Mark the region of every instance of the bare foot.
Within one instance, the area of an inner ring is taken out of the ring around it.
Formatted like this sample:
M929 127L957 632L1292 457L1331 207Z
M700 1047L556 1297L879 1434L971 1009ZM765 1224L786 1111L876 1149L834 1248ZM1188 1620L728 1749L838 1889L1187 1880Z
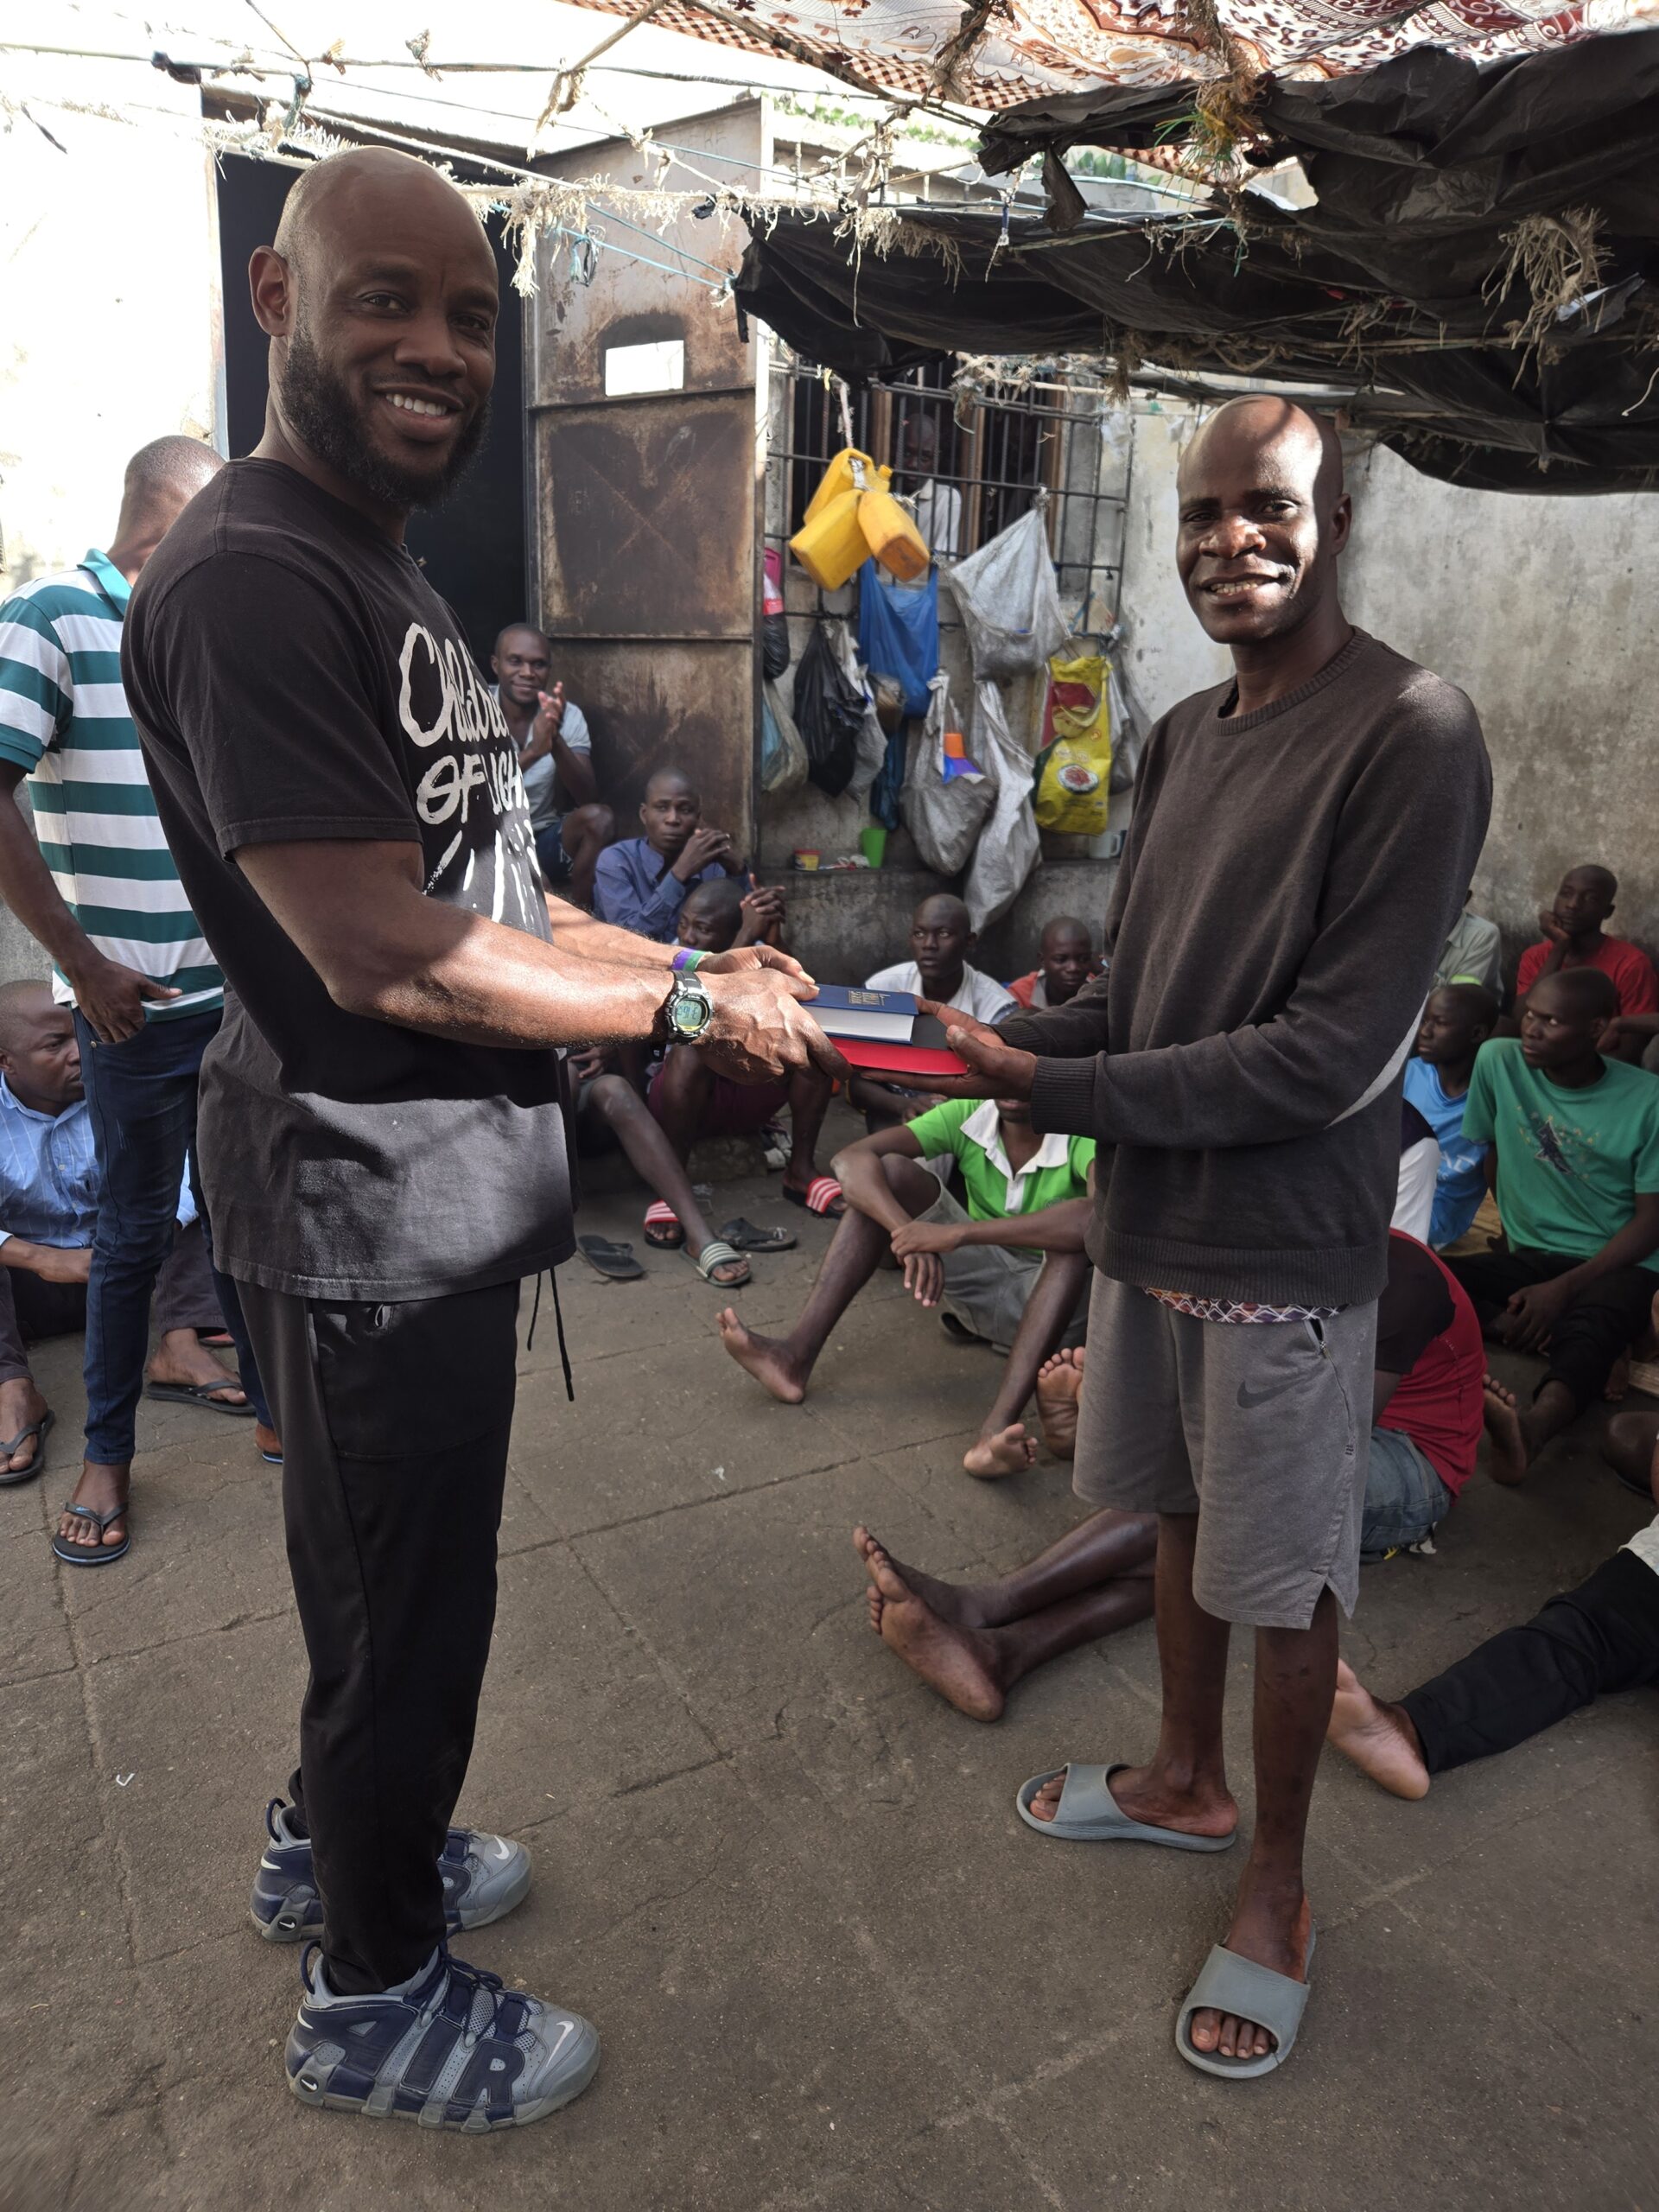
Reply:
M1204 1836L1230 1835L1237 1824L1237 1807L1224 1786L1203 1791L1179 1790L1156 1779L1151 1768L1125 1768L1113 1775L1107 1787L1121 1811L1145 1824ZM1035 1792L1028 1809L1039 1820L1055 1819L1066 1777L1064 1769Z
M1255 1885L1247 1867L1234 1919L1223 1948L1298 1981L1305 1980L1311 1921L1309 1904L1300 1885L1282 1891ZM1274 2049L1277 2038L1259 2024L1203 2008L1192 2015L1186 2031L1195 2050L1246 2060L1265 2056Z
M1016 1422L1001 1430L981 1435L964 1454L963 1465L967 1473L983 1479L994 1479L1027 1471L1035 1464L1036 1443L1027 1433L1022 1422Z
M1068 1459L1074 1457L1078 1414L1078 1400L1083 1381L1086 1346L1059 1351L1041 1366L1034 1390L1039 1423L1046 1447L1056 1457Z
M48 1411L47 1402L28 1375L0 1382L0 1437L20 1435L23 1429L45 1418ZM25 1438L11 1453L0 1453L0 1476L21 1477L33 1469L39 1455L40 1437L33 1435Z
M211 1390L213 1401L229 1406L245 1406L247 1401L238 1384L191 1329L177 1329L164 1334L145 1373L148 1382L168 1387L204 1387Z
M101 1514L126 1504L130 1486L130 1467L86 1461L70 1503L86 1506ZM100 1534L96 1524L79 1516L65 1513L60 1516L58 1535L66 1543L88 1549L119 1544L128 1533L124 1511Z
M1627 1351L1619 1356L1611 1370L1602 1395L1606 1402L1620 1403L1628 1394L1630 1382L1631 1354Z
M1485 1431L1489 1444L1489 1469L1493 1480L1510 1487L1522 1481L1529 1465L1531 1449L1518 1408L1516 1395L1489 1373L1483 1379Z
M957 1626L942 1618L900 1575L883 1549L872 1541L864 1559L872 1583L871 1618L884 1643L927 1685L969 1718L987 1722L997 1719L1004 1709L1005 1694L995 1675L995 1644L990 1635Z
M266 1424L256 1421L254 1433L256 1448L263 1457L276 1461L282 1459L282 1445L277 1431Z
M1427 1794L1430 1782L1414 1728L1401 1707L1379 1701L1360 1683L1349 1665L1338 1659L1336 1695L1327 1733L1329 1742L1381 1786L1401 1797L1417 1801Z
M981 1611L975 1590L943 1582L898 1560L884 1548L868 1528L860 1523L853 1531L853 1543L870 1577L872 1591L880 1595L874 1568L878 1561L887 1567L940 1618L955 1626L976 1629L995 1625Z
M782 1403L801 1403L805 1395L806 1371L790 1357L783 1343L750 1331L732 1308L721 1311L716 1324L726 1351Z

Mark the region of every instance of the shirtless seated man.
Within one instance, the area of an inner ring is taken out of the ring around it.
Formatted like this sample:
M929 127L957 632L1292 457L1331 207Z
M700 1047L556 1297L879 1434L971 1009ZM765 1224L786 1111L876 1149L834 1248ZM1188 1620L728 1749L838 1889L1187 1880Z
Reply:
M1080 1340L1090 1268L1082 1243L1090 1212L1088 1178L1095 1150L1093 1140L1038 1135L1024 1103L947 1101L906 1124L883 1128L846 1147L833 1164L848 1203L804 1312L786 1338L770 1338L750 1331L730 1308L718 1318L728 1354L785 1403L801 1402L819 1353L855 1296L888 1256L903 1266L906 1286L924 1306L939 1306L948 1325L1008 1351L1001 1383L963 1462L966 1471L985 1478L1013 1474L1033 1465L1036 1449L1020 1419L1042 1363L1063 1340ZM953 1159L961 1171L968 1205L959 1205L926 1161Z

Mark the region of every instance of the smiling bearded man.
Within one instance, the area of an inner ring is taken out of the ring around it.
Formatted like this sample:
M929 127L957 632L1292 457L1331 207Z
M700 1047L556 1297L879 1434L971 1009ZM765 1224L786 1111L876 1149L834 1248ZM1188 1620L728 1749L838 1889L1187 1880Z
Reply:
M1155 1603L1164 1703L1160 1739L1149 1764L1065 1769L1020 1790L1020 1812L1049 1837L1147 1841L1186 1851L1227 1848L1239 1822L1223 1768L1221 1728L1231 1624L1255 1629L1255 1827L1230 1926L1179 2012L1177 2047L1192 2065L1225 2076L1268 2072L1287 2055L1301 2018L1314 1942L1301 1866L1310 1793L1335 1686L1338 1608L1354 1605L1372 1402L1374 1339L1397 1172L1401 1075L1444 938L1460 907L1490 811L1491 775L1475 713L1465 696L1350 625L1340 607L1336 566L1351 524L1336 434L1285 399L1230 402L1198 429L1179 468L1177 568L1200 626L1234 660L1231 679L1173 708L1148 738L1106 933L1110 972L1061 1007L987 1029L957 1018L950 1036L977 1077L935 1080L955 1095L1029 1097L1037 1130L1096 1137L1103 1166L1088 1249L1096 1265L1076 1455L1076 1488L1091 1503L1159 1515Z

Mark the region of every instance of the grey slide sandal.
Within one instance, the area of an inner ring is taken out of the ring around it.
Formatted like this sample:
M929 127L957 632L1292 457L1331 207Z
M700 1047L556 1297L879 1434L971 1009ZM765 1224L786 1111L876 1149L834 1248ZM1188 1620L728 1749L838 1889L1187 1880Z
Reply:
M1178 2016L1174 2037L1178 2052L1194 2068L1223 2078L1255 2078L1279 2069L1294 2049L1311 1989L1311 1980L1296 1981L1217 1945L1213 1947ZM1242 2060L1197 2050L1191 2044L1187 2027L1195 2011L1211 2009L1258 2024L1276 2038L1275 2048L1262 2057ZM1305 1969L1311 1975L1316 1939L1311 1929Z
M0 1487L17 1486L37 1479L45 1471L47 1440L55 1422L55 1414L49 1408L40 1421L28 1425L10 1440L0 1441L0 1460L7 1459L33 1436L38 1440L35 1456L28 1466L18 1471L0 1473Z
M1015 1805L1020 1818L1037 1833L1054 1840L1141 1841L1181 1850L1211 1853L1230 1848L1237 1831L1218 1838L1199 1836L1140 1822L1123 1813L1108 1787L1110 1776L1126 1770L1128 1763L1117 1763L1109 1767L1071 1763L1064 1768L1033 1777L1020 1787ZM1029 1809L1038 1791L1061 1774L1066 1778L1054 1820L1042 1820Z

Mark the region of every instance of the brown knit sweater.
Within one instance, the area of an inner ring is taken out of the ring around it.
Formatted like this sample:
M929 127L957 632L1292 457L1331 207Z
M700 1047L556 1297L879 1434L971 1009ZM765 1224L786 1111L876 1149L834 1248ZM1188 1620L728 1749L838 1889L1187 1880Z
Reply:
M1370 1300L1382 1293L1397 1171L1399 1081L1441 945L1461 908L1489 820L1491 775L1477 716L1465 695L1357 630L1332 661L1299 691L1254 714L1231 714L1232 683L1187 699L1156 725L1141 760L1134 817L1107 922L1110 972L1063 1007L1002 1024L1007 1041L1042 1054L1032 1101L1038 1129L1095 1136L1103 1147L1089 1251L1103 1273L1128 1283L1210 1295L1326 1306Z

